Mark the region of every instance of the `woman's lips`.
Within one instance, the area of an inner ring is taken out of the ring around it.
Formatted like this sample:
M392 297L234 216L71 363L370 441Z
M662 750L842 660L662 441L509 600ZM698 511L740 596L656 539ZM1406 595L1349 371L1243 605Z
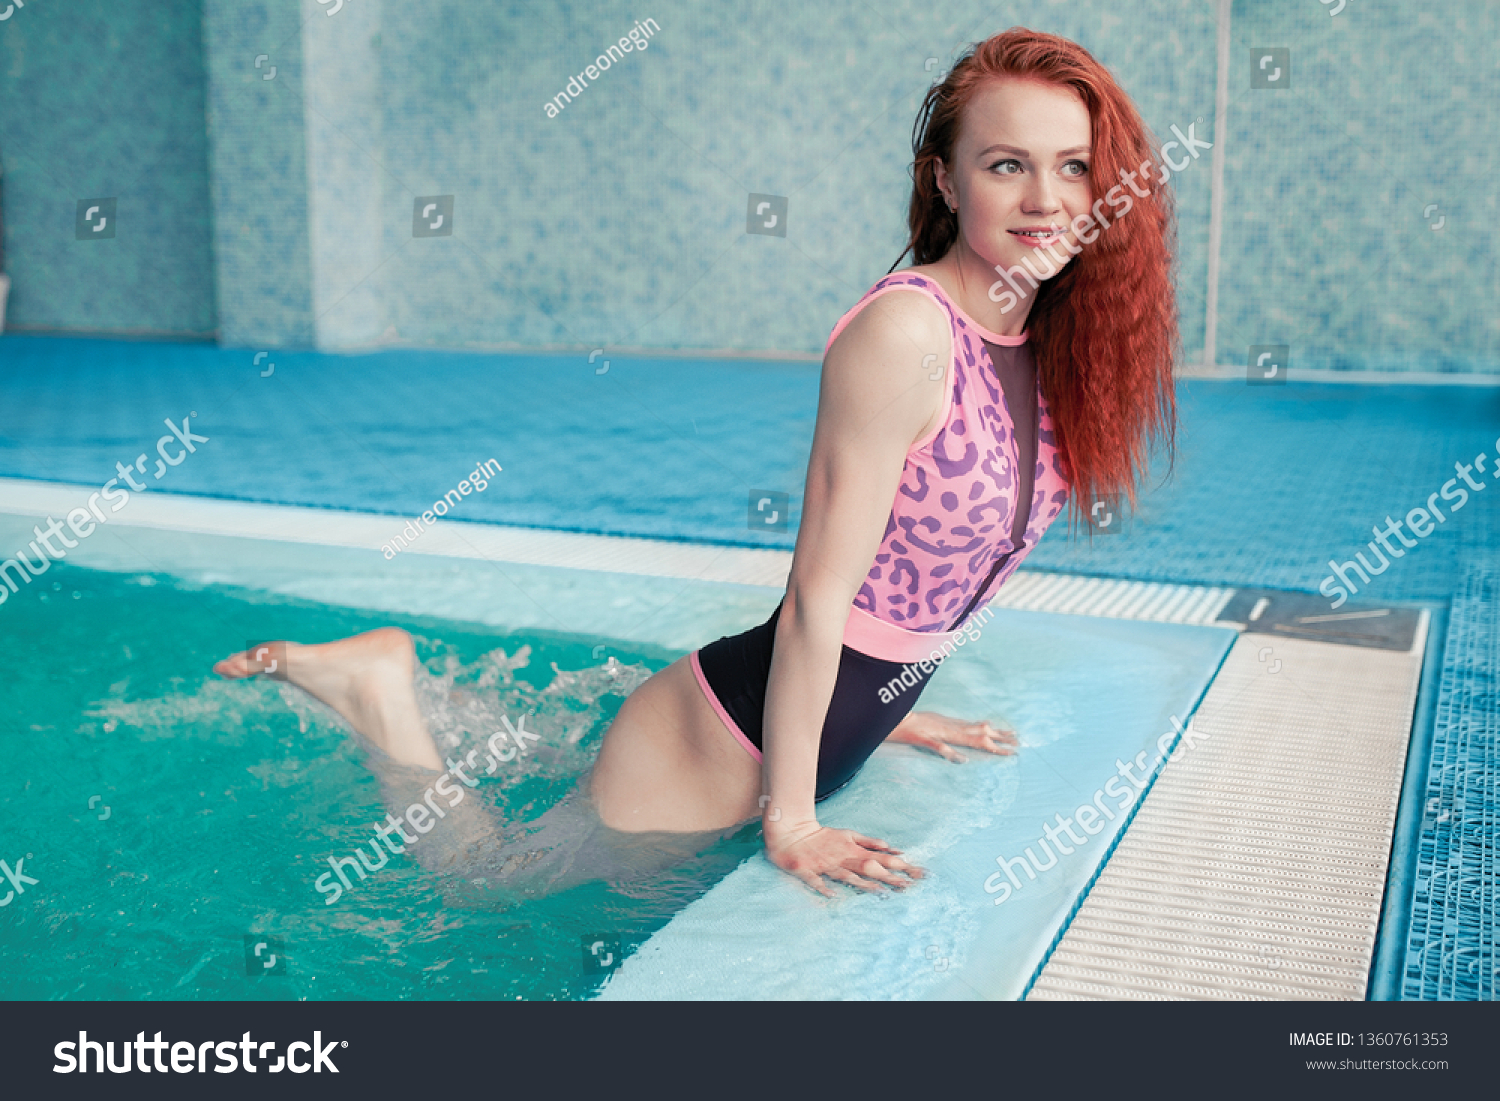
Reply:
M1064 230L1059 227L1028 227L1021 230L1012 230L1008 232L1024 244L1037 249L1045 248L1060 241L1064 235Z

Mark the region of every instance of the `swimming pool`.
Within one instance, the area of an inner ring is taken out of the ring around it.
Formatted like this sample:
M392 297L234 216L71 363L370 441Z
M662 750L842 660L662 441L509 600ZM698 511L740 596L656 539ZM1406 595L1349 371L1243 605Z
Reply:
M488 715L531 713L528 726L544 735L535 758L478 790L520 819L531 820L572 786L629 687L694 645L764 618L780 595L777 589L411 555L387 562L376 552L117 527L10 599L1 651L15 673L1 690L11 782L4 789L5 842L35 880L0 925L7 949L30 964L14 981L14 996L44 998L576 998L705 996L681 954L667 983L643 987L631 953L644 945L653 960L670 944L719 954L753 928L781 981L746 966L710 997L1016 997L1107 850L1109 834L1093 838L999 908L984 887L999 855L1019 856L1054 811L1069 813L1115 775L1114 758L1144 749L1189 713L1234 635L1225 630L1002 611L984 627L984 640L949 663L924 696L924 706L1002 715L1016 722L1028 749L1015 759L986 758L960 767L900 746L881 749L851 787L826 805L839 824L878 832L931 867L935 878L900 896L821 901L765 862L754 826L728 837L675 874L647 887L596 882L500 911L448 905L438 878L397 857L326 906L313 881L366 840L385 809L358 747L329 712L276 681L222 682L208 672L211 661L256 639L288 636L320 641L394 621L417 635L433 692L478 688ZM849 971L825 952L830 938L868 945L882 964ZM14 543L32 521L1 516L0 537Z

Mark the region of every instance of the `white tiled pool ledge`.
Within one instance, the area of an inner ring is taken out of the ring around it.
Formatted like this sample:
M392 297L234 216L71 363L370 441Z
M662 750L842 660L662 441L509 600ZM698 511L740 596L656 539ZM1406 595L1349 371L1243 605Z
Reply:
M401 553L569 568L643 576L667 577L784 588L791 560L789 551L566 532L492 524L437 520ZM110 518L111 525L379 551L404 529L405 517L340 510L266 504L191 496L136 493L118 515ZM98 487L0 478L0 514L59 518L82 505Z
M425 556L784 589L792 561L791 551L567 532L484 523L438 521L396 557ZM403 517L328 509L266 504L184 495L136 494L108 526L376 551L402 531ZM1021 570L993 600L996 607L1191 624L1211 624L1234 592L1230 588L1128 581ZM0 478L0 514L30 517L61 517L87 500L94 487Z

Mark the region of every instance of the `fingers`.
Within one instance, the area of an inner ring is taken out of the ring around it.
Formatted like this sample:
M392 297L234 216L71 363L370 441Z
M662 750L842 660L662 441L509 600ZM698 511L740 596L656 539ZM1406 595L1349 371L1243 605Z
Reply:
M887 857L884 862L885 867L905 873L914 879L923 878L926 873L922 867L911 864L898 857Z
M894 886L905 887L908 881L893 873L904 872L913 879L922 877L925 873L924 869L909 863L899 856L899 851L887 847L879 850L867 848L863 854L863 861L858 867L859 872L868 877Z
M831 898L835 897L835 892L823 882L822 874L810 871L798 871L794 873L801 881L814 890L826 897Z
M880 886L846 869L840 868L831 870L826 873L829 877L867 892L877 892L881 890Z
M903 888L908 884L908 880L900 878L890 872L874 858L869 858L860 866L858 872L846 867L835 868L823 873L834 879L867 892L878 892L882 890L882 884L897 889Z
M888 853L898 853L900 852L883 841L865 836L851 830L848 835L856 842L866 848Z
M971 725L975 735L975 741L967 743L999 755L1012 755L1018 742L1015 732L1009 729L999 728L988 722L984 722Z
M865 836L852 831L825 831L821 831L825 843L817 849L792 861L777 859L776 863L813 890L827 898L837 897L835 891L824 881L824 877L867 892L878 892L886 888L903 889L925 875L925 870L910 864L901 858L899 851L882 840Z
M911 881L896 874L878 860L872 858L867 860L860 867L860 873L868 878L898 889L904 888Z
M908 738L908 744L937 754L954 763L961 763L966 759L954 750L942 739L923 734L914 734ZM963 735L958 735L967 745L972 740Z

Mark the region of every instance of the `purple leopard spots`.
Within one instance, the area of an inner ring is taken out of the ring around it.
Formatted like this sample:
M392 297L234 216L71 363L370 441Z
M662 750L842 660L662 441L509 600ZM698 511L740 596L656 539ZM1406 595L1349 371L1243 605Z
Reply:
M921 572L914 562L905 558L896 560L890 571L889 583L894 586L901 586L904 577L910 577L910 582L905 587L906 595L915 595L922 578Z
M915 548L932 556L942 558L968 553L982 544L982 539L971 539L961 546L956 545L950 546L946 541L941 539L934 543L919 538L909 530L908 539Z
M962 588L958 582L949 580L944 582L935 588L928 591L925 597L925 601L929 612L935 615L939 614L941 610L936 606L936 602L943 594Z
M925 500L930 489L927 471L918 466L915 471L918 483L916 488L909 487L903 482L898 491L915 502L921 502Z
M959 503L957 495L950 491L945 491L940 498L940 502L943 508L948 512L952 512L957 510Z
M979 524L985 517L985 513L992 512L995 518L993 526L999 526L1009 520L1011 513L1011 501L1005 497L991 499L968 509L965 515L970 524Z
M944 480L956 479L968 473L978 460L978 449L973 442L965 443L962 458L950 458L946 451L946 432L940 432L934 440L932 456L937 468L938 476Z

